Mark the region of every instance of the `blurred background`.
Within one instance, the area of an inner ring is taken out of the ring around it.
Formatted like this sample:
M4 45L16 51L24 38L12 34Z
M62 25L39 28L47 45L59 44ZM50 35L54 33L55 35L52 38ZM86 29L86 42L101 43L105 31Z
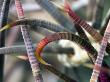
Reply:
M46 53L42 53L42 54L46 61L47 61L63 73L70 77L75 79L78 82L89 82L90 77L92 72L93 66L88 56L86 51L78 45L77 44L70 41L65 40L61 40L57 42L53 42L47 45L46 47L49 47L48 51ZM34 82L29 62L26 60L27 58L28 57L24 56L23 55L27 55L25 50L23 52L17 53L7 54L5 55L4 74L4 82ZM97 5L102 1L101 5L103 6L102 16L102 21L103 21L110 7L110 0L68 0L70 3L73 10L74 11L76 12L79 17L85 20L91 25L93 25L95 17L94 19L94 17L96 10ZM21 0L25 13L25 17L31 19L41 19L52 22L52 23L59 24L51 15L34 0ZM22 36L20 29L21 28L16 27L14 28L12 28L6 32L6 42L5 46L9 47L12 46L21 46L25 49L25 48ZM33 44L36 44L42 39L46 36L52 33L52 32L46 29L44 29L40 28L42 29L37 29L36 32L32 30L30 30L31 38L32 38ZM45 82L64 82L64 81L60 79L55 75L47 70L43 68L42 69L42 73L44 81ZM14 0L11 0L9 15L9 19L8 21L9 23L14 21L18 19L14 2ZM60 49L57 47L65 48L69 49L68 48L72 49L73 53L59 53ZM65 0L49 0L53 3L59 7L60 7L63 5L63 1ZM88 33L86 33L90 39L91 42L94 47L98 50L100 45L94 41ZM101 28L101 25L97 26L94 26L94 27L98 32ZM109 62L109 59L107 53L105 59L105 60ZM65 15L69 20L69 18L66 13L59 9ZM73 30L76 35L77 33L75 29L74 28ZM22 56L19 56L21 59L18 58L17 55L21 55ZM101 14L99 13L98 13L99 15ZM109 65L110 67L110 64L108 64Z

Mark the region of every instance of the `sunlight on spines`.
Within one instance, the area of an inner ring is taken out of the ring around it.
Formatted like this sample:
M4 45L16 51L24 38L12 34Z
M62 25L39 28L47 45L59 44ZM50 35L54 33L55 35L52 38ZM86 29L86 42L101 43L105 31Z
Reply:
M0 33L1 32L9 28L10 28L10 24L7 24L7 25L0 29Z

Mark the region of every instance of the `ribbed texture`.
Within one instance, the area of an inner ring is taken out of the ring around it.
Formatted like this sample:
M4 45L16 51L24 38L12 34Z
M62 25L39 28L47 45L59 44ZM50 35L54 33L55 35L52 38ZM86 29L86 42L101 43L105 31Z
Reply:
M106 45L107 47L107 42L110 36L110 19L109 22L107 26L106 30L104 34L104 36L102 40L100 49L98 53L98 57L97 57L93 71L90 82L96 82L100 73L100 71L102 64L103 58L105 53ZM105 80L105 82L106 82L106 81Z
M100 34L92 27L84 21L85 20L80 19L80 17L75 14L71 9L68 3L67 4L66 2L65 7L69 15L73 20L74 23L78 24L82 27L93 37L95 41L100 42L101 42L102 38L103 38L101 34ZM110 55L110 43L108 43L106 50L109 55Z
M37 29L39 27L45 28L52 31L58 32L62 31L66 31L73 32L71 31L70 31L67 29L59 25L57 25L53 23L43 20L39 19L22 19L24 20L19 20L14 23L16 24L13 23L12 25L30 25L33 29Z
M39 56L45 46L49 43L55 41L63 39L71 40L71 41L75 42L84 48L87 52L91 53L91 57L95 63L95 60L97 55L97 51L93 48L95 47L92 47L90 43L84 39L79 37L79 36L76 35L71 33L63 32L58 32L60 33L56 33L46 37L40 41L37 48L36 49L37 54L39 54Z
M54 5L48 0L35 0L38 4L50 14L53 15L51 16L55 18L53 19L56 19L61 25L69 30L74 31L75 29L74 30L73 25L71 21L65 17L66 16L62 14L55 5Z
M32 71L35 81L36 82L43 82L43 80L42 76L40 72L39 64L34 55L34 49L30 36L28 31L26 27L24 26L25 27L21 26L21 31L23 36L24 42L26 46L26 48L28 55L29 61L31 65ZM24 14L20 0L15 0L16 10L17 10L18 18L21 19L25 18L24 15Z
M17 54L15 56L21 55L20 56L22 55L20 54L26 54L27 50L26 52L26 48L25 45L18 45L20 46L16 46L4 47L0 48L0 54ZM56 44L54 44L58 46L53 47L49 46L48 46L44 49L43 53L52 53L56 54L61 53L59 54L65 53L70 54L74 54L74 49L72 48L63 48L60 46L59 46ZM34 46L34 51L36 47L36 43Z

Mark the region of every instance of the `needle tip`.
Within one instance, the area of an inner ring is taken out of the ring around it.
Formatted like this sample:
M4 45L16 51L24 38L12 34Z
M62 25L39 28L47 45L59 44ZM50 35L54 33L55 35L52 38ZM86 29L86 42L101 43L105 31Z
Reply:
M0 33L1 32L9 28L10 26L8 23L7 25L0 29Z
M6 28L4 27L0 29L0 32L4 31Z
M45 65L51 65L49 64L42 59L42 58L39 54L35 53L37 58L39 62Z
M64 0L64 7L65 11L69 12L67 11L71 10L70 4L69 4L67 0Z

